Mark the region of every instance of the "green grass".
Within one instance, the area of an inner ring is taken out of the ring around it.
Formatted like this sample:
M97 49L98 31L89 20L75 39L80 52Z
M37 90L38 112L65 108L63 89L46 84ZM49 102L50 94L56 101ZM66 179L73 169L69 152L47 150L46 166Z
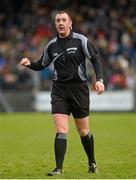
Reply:
M76 130L72 117L69 124L70 126L70 130L68 136L68 146L64 164L64 174L53 178L74 179L91 179L95 178L104 179L116 178L129 179L136 178L136 113L92 113L90 116L90 125L95 138L95 152L97 163L99 167L99 171L98 175L92 174L87 173L88 168L87 163L87 159L80 142L80 139L76 131ZM46 174L55 166L54 159L53 149L54 133L54 129L51 115L44 113L18 113L14 114L0 114L0 179L11 179L9 178L19 179L23 178L24 179L45 179L49 178Z

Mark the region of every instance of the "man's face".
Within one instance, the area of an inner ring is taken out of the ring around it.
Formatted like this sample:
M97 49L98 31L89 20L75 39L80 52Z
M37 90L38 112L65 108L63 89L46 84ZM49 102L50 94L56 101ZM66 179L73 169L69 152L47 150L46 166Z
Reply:
M55 19L55 24L58 34L59 32L60 37L67 37L69 35L71 27L72 27L72 22L69 16L67 15L69 14L63 13L59 14L56 14Z

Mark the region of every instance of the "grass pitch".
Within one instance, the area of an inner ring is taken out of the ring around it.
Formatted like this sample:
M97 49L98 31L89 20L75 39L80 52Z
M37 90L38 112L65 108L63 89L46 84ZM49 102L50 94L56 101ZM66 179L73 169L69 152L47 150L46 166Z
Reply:
M70 129L68 136L68 146L65 158L64 165L64 171L63 175L54 177L52 178L57 179L94 179L98 179L123 178L129 179L136 178L136 113L90 113L90 126L94 135L95 139L95 153L97 162L99 169L99 174L88 174L87 158L84 152L72 118L71 118L69 123ZM18 179L30 179L48 179L51 177L46 176L47 172L55 167L53 146L54 142L54 128L51 115L44 113L16 113L14 114L0 114L0 179L11 179L9 178Z

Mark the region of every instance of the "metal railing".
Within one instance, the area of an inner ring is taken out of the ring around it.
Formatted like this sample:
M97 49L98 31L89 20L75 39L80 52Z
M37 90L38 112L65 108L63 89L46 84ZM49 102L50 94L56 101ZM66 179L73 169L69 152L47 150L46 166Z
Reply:
M6 98L2 91L0 89L0 103L3 108L5 111L5 112L10 113L14 112L14 111L8 100Z

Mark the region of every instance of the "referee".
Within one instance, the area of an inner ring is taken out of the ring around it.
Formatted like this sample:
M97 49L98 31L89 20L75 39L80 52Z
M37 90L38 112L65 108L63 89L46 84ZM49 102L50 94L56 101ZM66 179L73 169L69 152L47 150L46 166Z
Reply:
M88 157L89 173L96 173L97 171L96 161L94 155L94 141L93 136L89 128L89 91L87 83L86 69L85 64L86 57L90 60L93 66L96 76L95 89L99 95L100 94L103 93L105 89L103 82L103 77L101 64L97 57L97 52L85 36L72 31L72 21L70 15L65 11L58 11L55 16L55 26L58 34L55 38L48 42L47 46L46 46L40 59L32 63L28 58L23 58L21 61L21 65L28 67L33 70L38 71L43 69L53 62L54 66L54 73L51 97L52 112L54 123L56 130L56 134L54 142L54 146L56 165L55 169L48 173L49 176L57 175L62 174L63 163L65 152L66 152L68 127L69 117L72 112L73 117L74 117L77 130L80 136L83 147Z

